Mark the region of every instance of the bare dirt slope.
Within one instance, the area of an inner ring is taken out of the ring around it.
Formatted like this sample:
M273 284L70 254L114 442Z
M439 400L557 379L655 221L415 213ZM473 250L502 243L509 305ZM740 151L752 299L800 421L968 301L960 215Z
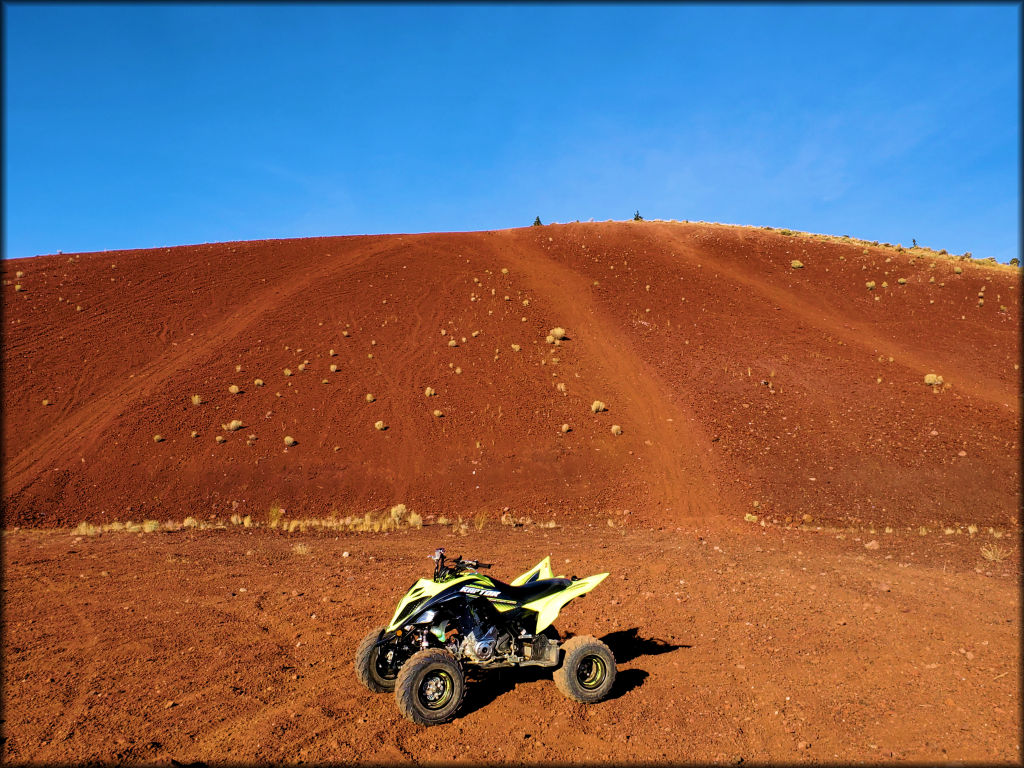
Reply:
M234 243L46 257L4 262L4 518L6 527L250 514L261 521L274 502L304 517L361 512L400 501L424 512L469 514L499 509L582 518L628 508L655 526L716 515L733 521L752 511L770 520L890 525L1013 525L1019 496L1019 270L913 250L725 225L633 222L554 225L493 232L352 237ZM557 347L544 340L555 325L570 337ZM924 385L928 373L942 375L945 387ZM234 418L246 425L235 433L221 429ZM591 413L593 400L606 402L606 412Z

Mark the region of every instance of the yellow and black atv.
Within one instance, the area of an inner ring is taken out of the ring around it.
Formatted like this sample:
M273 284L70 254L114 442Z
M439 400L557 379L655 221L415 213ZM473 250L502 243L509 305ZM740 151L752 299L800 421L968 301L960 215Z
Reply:
M389 624L366 635L356 651L355 665L358 678L372 692L394 692L399 710L409 719L421 725L435 725L452 719L461 705L465 690L464 666L473 665L481 669L520 666L558 667L553 674L556 685L567 697L583 703L595 703L607 697L616 677L616 662L608 646L591 636L575 636L563 643L552 624L564 604L594 588L609 574L605 573L581 579L553 578L549 557L508 584L477 572L492 565L462 558L447 561L443 549L437 549L432 558L435 564L433 578L417 580L399 603Z

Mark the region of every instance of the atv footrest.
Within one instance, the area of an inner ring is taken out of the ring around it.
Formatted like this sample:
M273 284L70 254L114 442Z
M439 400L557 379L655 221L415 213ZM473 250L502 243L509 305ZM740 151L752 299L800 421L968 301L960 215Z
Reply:
M520 662L519 666L535 665L540 666L557 666L559 662L559 641L550 639L543 635L539 635L530 642L523 642L523 650L524 660Z

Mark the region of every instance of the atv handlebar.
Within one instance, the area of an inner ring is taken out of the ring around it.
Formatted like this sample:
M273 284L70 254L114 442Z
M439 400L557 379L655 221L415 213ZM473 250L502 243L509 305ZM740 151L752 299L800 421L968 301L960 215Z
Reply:
M458 556L452 560L446 562L445 551L443 548L438 548L430 559L435 560L434 577L434 581L442 581L451 576L457 575L461 572L467 570L475 570L481 568L488 568L492 567L493 563L485 563L475 560L463 560L461 556Z

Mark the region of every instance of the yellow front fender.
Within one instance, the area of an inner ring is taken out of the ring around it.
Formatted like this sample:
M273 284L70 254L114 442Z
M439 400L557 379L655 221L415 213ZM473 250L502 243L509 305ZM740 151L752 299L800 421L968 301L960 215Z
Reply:
M608 573L602 573L573 582L562 591L552 595L524 604L523 608L536 611L538 615L536 633L539 633L552 624L563 606L571 600L590 591L608 576Z

